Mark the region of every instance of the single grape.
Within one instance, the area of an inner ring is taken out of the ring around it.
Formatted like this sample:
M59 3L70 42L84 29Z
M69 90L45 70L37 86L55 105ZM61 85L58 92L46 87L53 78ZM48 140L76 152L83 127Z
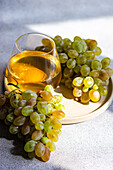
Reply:
M97 90L91 89L89 92L89 96L90 100L94 102L98 102L100 99L100 94Z
M52 95L51 92L47 91L41 91L40 94L43 99L47 101L50 101L52 99Z
M9 132L12 134L17 134L19 131L19 127L12 124L9 129Z
M97 70L93 70L89 73L89 77L90 76L94 78L98 78L99 76L99 71Z
M61 129L62 127L62 125L60 121L55 117L51 116L50 119L51 124L54 129Z
M78 53L82 53L83 49L83 45L81 40L75 40L72 45L72 48L78 52Z
M42 103L41 101L37 103L37 108L40 113L43 114L47 115L49 110L48 107L47 102L43 101Z
M100 86L99 88L99 92L101 96L106 96L107 94L107 88L103 86Z
M52 115L58 119L61 119L65 117L65 113L62 111L57 110L53 112Z
M37 157L42 157L44 155L45 151L45 145L44 147L43 143L39 142L36 146L35 149L35 153Z
M94 47L96 48L92 50L94 51L96 56L98 56L102 53L102 49L101 51L100 47Z
M69 69L73 69L76 65L76 60L71 58L67 61L67 66Z
M94 82L98 87L103 84L102 80L99 78L94 78Z
M77 87L81 87L83 84L83 78L81 77L76 77L75 79L74 77L72 84Z
M44 114L39 114L40 118L40 121L45 121L46 117Z
M55 36L54 39L56 46L63 46L63 41L61 37L62 36Z
M82 40L79 36L75 36L74 39L74 41L78 40Z
M44 144L48 143L49 141L49 139L48 138L44 136L44 137L41 138L41 142Z
M0 93L0 106L3 106L5 104L6 100L6 99L5 95L1 95Z
M87 64L91 69L91 65L93 60L88 59L86 62L86 66Z
M86 59L91 60L93 60L95 57L95 53L92 51L86 51L83 55L87 56L86 57Z
M69 78L65 81L65 86L70 89L72 89L72 80L73 79Z
M68 60L68 56L64 53L60 53L59 56L60 63L66 63Z
M81 41L83 45L83 49L82 52L85 52L88 48L87 43L82 39Z
M10 103L13 108L18 108L19 104L19 99L17 94L13 95L10 97Z
M43 156L40 158L45 162L47 162L49 160L50 156L50 152L49 148L45 146L45 152Z
M73 76L74 72L74 70L72 69L70 69L66 67L64 70L63 74L65 78L68 78Z
M36 141L31 140L29 141L25 144L24 149L26 152L33 152L35 150L36 142Z
M80 65L84 65L85 64L87 60L85 55L79 55L76 59L77 64Z
M97 84L94 84L93 87L94 90L98 90L98 88Z
M14 118L14 113L12 112L13 113L9 113L6 118L8 120L6 121L13 122Z
M52 113L54 109L54 105L50 103L48 105L48 114Z
M51 122L47 120L47 121L44 122L44 130L45 132L49 132L52 128Z
M58 52L58 53L62 53L63 51L63 46L58 46L56 47Z
M102 65L100 61L98 60L93 60L91 66L92 70L101 70L102 69Z
M42 121L38 122L36 125L35 123L35 128L38 130L43 130L44 129L44 125Z
M30 120L33 122L31 123L37 124L40 120L40 115L36 112L32 112L30 115Z
M76 97L81 97L82 93L82 91L80 87L74 87L73 91L73 95Z
M85 92L86 93L83 92L80 99L81 101L81 103L85 104L89 102L90 98L89 97L89 91Z
M17 126L21 126L25 123L26 119L27 118L23 116L19 116L15 118L13 124Z
M110 78L113 74L113 69L109 68L107 68L106 71L108 74Z
M90 50L94 50L97 45L97 41L95 40L91 40L88 42L88 46Z
M33 132L31 137L32 139L32 140L36 141L41 139L43 136L43 134L41 130L37 130Z
M26 106L27 102L27 100L20 100L19 102L19 106L22 107Z
M106 70L103 69L99 71L99 78L103 81L105 81L109 79L109 76Z
M21 131L23 135L26 135L30 133L30 125L26 124L25 123L22 127Z
M86 64L81 66L80 71L81 75L84 77L88 76L90 72L90 66L89 68Z
M64 51L67 52L67 50L71 49L72 45L72 43L69 39L68 41L65 41L63 47L64 47Z
M55 145L50 139L46 144L46 145L49 149L51 151L57 150L56 149Z
M14 110L14 114L17 116L19 116L23 113L21 113L22 109L22 107L19 107Z
M74 69L74 71L77 75L78 73L79 75L80 71L81 66L80 65L76 65Z
M33 107L31 106L26 106L24 107L23 107L22 111L22 115L25 116L29 116L33 111Z
M52 92L51 93L52 95L54 90L53 87L50 85L46 85L44 89L46 91Z
M106 69L109 65L111 61L110 58L106 57L105 58L101 60L103 70L104 69Z
M31 98L37 98L37 94L33 91L29 90L24 91L22 92L22 96L24 100L29 100Z
M52 128L51 131L47 132L47 136L51 141L56 142L58 141L58 135Z
M89 91L89 90L90 89L85 86L83 86L82 91L85 93Z
M84 82L85 87L90 88L92 87L94 83L94 79L91 77L89 76L85 78L83 84Z
M36 98L31 98L27 101L26 105L33 106L36 104Z
M36 156L35 151L31 152L28 152L28 157L31 159L35 157Z
M73 59L78 57L78 54L76 50L70 49L68 52L68 56Z
M64 43L68 42L66 41L70 42L72 41L68 38L64 38L63 40L63 44Z
M56 109L57 110L61 110L62 112L65 108L66 107L62 104L54 104L54 105Z

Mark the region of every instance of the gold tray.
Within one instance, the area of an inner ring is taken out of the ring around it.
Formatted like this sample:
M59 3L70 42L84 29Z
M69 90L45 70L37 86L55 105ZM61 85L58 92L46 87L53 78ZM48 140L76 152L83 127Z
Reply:
M89 102L89 104L82 104L73 100L73 98L72 91L68 89L64 86L60 86L56 89L55 90L55 94L62 94L64 98L62 104L66 105L65 106L65 111L66 115L64 119L61 120L62 124L70 124L82 122L93 118L104 112L109 106L111 104L113 97L113 81L110 77L110 79L108 87L108 93L105 97L101 97L101 100L98 102L97 103ZM12 89L12 87L7 85L7 80L6 78L4 79L5 83L5 87L6 89L11 91Z

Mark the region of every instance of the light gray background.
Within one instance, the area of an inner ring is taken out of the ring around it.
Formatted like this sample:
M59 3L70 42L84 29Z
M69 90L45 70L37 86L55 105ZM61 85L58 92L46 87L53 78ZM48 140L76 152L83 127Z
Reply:
M65 37L73 38L75 34L87 38L95 38L99 42L99 46L101 46L103 51L102 56L108 56L112 59L111 67L113 67L113 0L106 0L66 0L0 0L0 92L4 91L3 90L3 77L6 65L10 56L16 38L22 34L29 32L40 32L45 33L51 36L56 36L54 35L59 34ZM92 120L78 124L68 125L63 126L62 131L62 135L59 140L56 144L56 151L51 154L50 160L46 163L41 162L35 159L31 160L27 159L23 152L23 145L16 140L12 139L12 136L8 134L8 129L4 124L0 122L0 170L46 170L113 170L113 101L109 108L102 114L96 118Z

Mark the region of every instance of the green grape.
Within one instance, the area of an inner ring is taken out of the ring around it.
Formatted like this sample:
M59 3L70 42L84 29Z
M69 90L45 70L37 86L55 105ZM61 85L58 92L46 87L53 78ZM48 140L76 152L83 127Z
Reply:
M86 93L83 92L80 99L81 101L81 103L85 104L89 102L90 98L89 97L89 91L85 92Z
M34 106L36 103L36 98L30 98L27 102L27 104L25 105Z
M46 144L46 145L49 149L51 151L57 150L56 149L55 145L50 139Z
M32 140L36 141L41 139L43 136L43 134L41 130L37 130L33 132L31 137L32 139Z
M32 159L36 156L35 151L31 152L28 152L28 156L31 160Z
M94 78L98 78L99 76L99 71L97 70L93 70L89 73L89 77L90 76Z
M103 51L99 48L101 47L94 47L96 48L92 51L94 51L96 56L99 56L102 52Z
M94 82L98 87L102 85L103 83L101 79L99 78L94 78Z
M52 129L60 136L61 134L61 129Z
M61 119L65 117L65 113L62 111L57 110L53 112L52 115L58 119Z
M41 102L41 101L37 103L37 108L40 113L43 114L47 115L49 110L48 107L47 102L43 101L45 102Z
M71 58L67 61L67 66L69 69L73 69L76 65L76 60Z
M78 53L82 53L84 47L82 41L80 40L75 40L72 45L72 48L78 52Z
M91 89L89 92L89 96L90 100L94 102L98 102L100 99L100 94L97 90Z
M99 78L103 81L105 81L109 79L109 76L106 70L103 69L99 71Z
M79 55L76 60L77 64L80 65L84 65L86 62L87 61L86 56L82 55Z
M17 126L21 126L25 123L26 119L27 118L23 116L19 116L15 118L13 124Z
M82 55L85 55L88 60L93 60L95 57L95 53L92 51L87 51Z
M110 78L113 74L113 69L109 68L107 68L106 71L108 74Z
M91 69L91 65L93 60L88 60L86 61L86 65L88 65Z
M49 160L50 156L50 152L49 148L45 146L45 150L44 155L40 158L45 162L47 162Z
M20 116L21 115L22 107L19 107L14 110L14 114L17 116Z
M22 141L24 141L24 136L19 132L17 135L18 139Z
M93 60L91 66L92 70L101 70L102 69L102 65L100 61L98 60Z
M97 84L94 84L93 87L94 90L98 90L98 88Z
M19 127L12 124L9 129L9 132L12 134L17 134L19 131Z
M37 157L42 157L44 155L45 151L45 145L44 147L43 143L39 142L36 146L35 149L35 153Z
M58 141L58 135L52 128L51 131L47 132L47 136L51 141L56 142Z
M27 100L20 100L19 102L19 106L22 107L26 106L27 102Z
M72 80L73 79L69 78L65 81L65 86L70 89L72 89Z
M89 67L86 65L82 65L80 71L81 75L84 77L88 76L90 72L90 67Z
M70 49L68 52L68 56L73 59L73 58L77 58L78 56L78 54L76 50Z
M29 116L33 111L33 107L31 106L26 106L24 107L23 107L22 111L22 115L25 116Z
M47 120L47 121L44 122L44 131L47 132L48 132L52 129L51 122Z
M43 130L44 129L44 125L42 121L38 122L36 125L35 123L35 128L38 130Z
M79 36L75 36L74 39L74 41L78 40L82 40Z
M82 52L85 52L88 48L87 44L83 39L81 40L83 45L83 49Z
M81 87L83 84L83 78L81 77L78 77L74 78L72 83L74 86Z
M60 63L66 63L68 60L68 56L64 53L60 53L59 56Z
M49 101L52 99L52 95L51 92L47 91L42 91L41 90L40 95L44 100Z
M51 101L50 102L51 104L60 103L62 101L63 97L64 96L58 95L54 95Z
M50 85L46 85L44 89L46 91L52 92L51 93L51 95L54 91L54 90L52 86Z
M63 46L63 41L61 37L62 36L55 36L54 39L56 46Z
M36 145L36 141L31 140L29 141L25 144L24 149L26 152L33 152L35 149Z
M49 139L46 137L42 137L41 140L41 142L45 144L49 142Z
M29 134L30 132L30 125L26 124L24 124L21 129L22 134L25 135Z
M92 39L87 39L84 41L88 44L91 40Z
M68 41L65 41L63 46L64 48L65 53L67 50L71 49L72 43L69 39Z
M66 43L67 41L71 42L72 41L68 38L64 38L63 41L63 43Z
M61 129L62 127L62 125L60 121L55 117L51 116L50 119L51 124L54 130L55 129Z
M95 40L91 40L88 42L88 46L90 50L94 50L97 45L97 41Z
M57 110L61 110L62 112L65 108L66 107L62 104L54 104L54 105L56 109Z
M40 118L40 121L45 121L46 117L44 114L39 114Z
M83 86L82 91L85 93L89 91L89 88L85 86Z
M11 121L10 123L7 119L4 119L4 121L5 125L10 126L11 125Z
M24 91L22 92L22 96L24 100L29 100L31 98L37 98L37 94L33 91L29 90Z
M91 77L89 76L85 78L83 84L84 82L85 87L90 88L92 87L94 83L94 79Z
M111 61L110 58L107 57L101 60L103 70L104 69L106 69L109 65Z
M4 105L6 101L6 97L5 96L0 94L0 106L3 106Z
M13 95L10 97L10 103L13 108L18 108L19 104L19 98L17 94Z
M58 52L58 53L62 53L63 51L63 46L58 46L56 47Z
M80 65L76 65L74 69L74 72L78 74L80 73L80 70L81 66Z
M9 107L8 108L8 113L14 112L14 108L11 106Z
M81 97L82 93L82 91L80 87L74 87L73 92L74 97Z
M8 120L6 121L13 122L14 118L14 113L12 112L13 113L9 113L6 118Z
M0 120L4 120L6 117L7 113L7 109L4 107L5 108L0 108Z
M53 104L48 104L48 113L52 113L54 108Z
M107 95L107 91L106 87L102 86L99 87L99 92L101 96L106 96Z
M74 70L72 69L70 69L66 67L63 72L64 77L67 78L72 77L74 73Z
M33 121L31 122L35 124L39 122L40 120L40 115L36 112L32 112L30 115L30 120Z

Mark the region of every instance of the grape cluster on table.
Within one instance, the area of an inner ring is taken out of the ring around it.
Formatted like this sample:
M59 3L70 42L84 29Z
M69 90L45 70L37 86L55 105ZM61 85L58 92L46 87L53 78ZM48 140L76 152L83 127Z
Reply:
M101 60L97 58L101 53L102 51L100 47L98 47L97 42L96 40L88 39L83 39L78 36L75 36L73 41L72 41L68 38L62 38L62 37L58 35L54 37L54 39L58 53L59 53L59 59L61 64L62 70L62 78L61 83L63 84L68 88L73 90L73 93L75 100L85 104L89 102L90 100L94 102L98 102L100 100L101 96L106 96L107 94L107 87L109 83L109 79L112 75L113 74L113 70L109 67L110 63L110 58L106 57Z
M40 91L36 93L30 90L22 91L21 89L17 88L17 89L10 92L11 91L5 91L3 95L1 93L0 98L0 120L4 120L5 124L9 126L9 132L12 134L17 135L17 137L25 142L24 150L28 153L28 157L31 158L35 157L39 158L40 156L43 161L48 161L50 157L50 152L55 150L55 146L54 142L57 142L60 134L61 134L61 130L62 126L61 122L58 120L65 117L65 113L63 112L64 108L64 105L60 104L61 100L62 100L62 96L58 95L52 95L53 89L52 85L47 85L43 91Z

